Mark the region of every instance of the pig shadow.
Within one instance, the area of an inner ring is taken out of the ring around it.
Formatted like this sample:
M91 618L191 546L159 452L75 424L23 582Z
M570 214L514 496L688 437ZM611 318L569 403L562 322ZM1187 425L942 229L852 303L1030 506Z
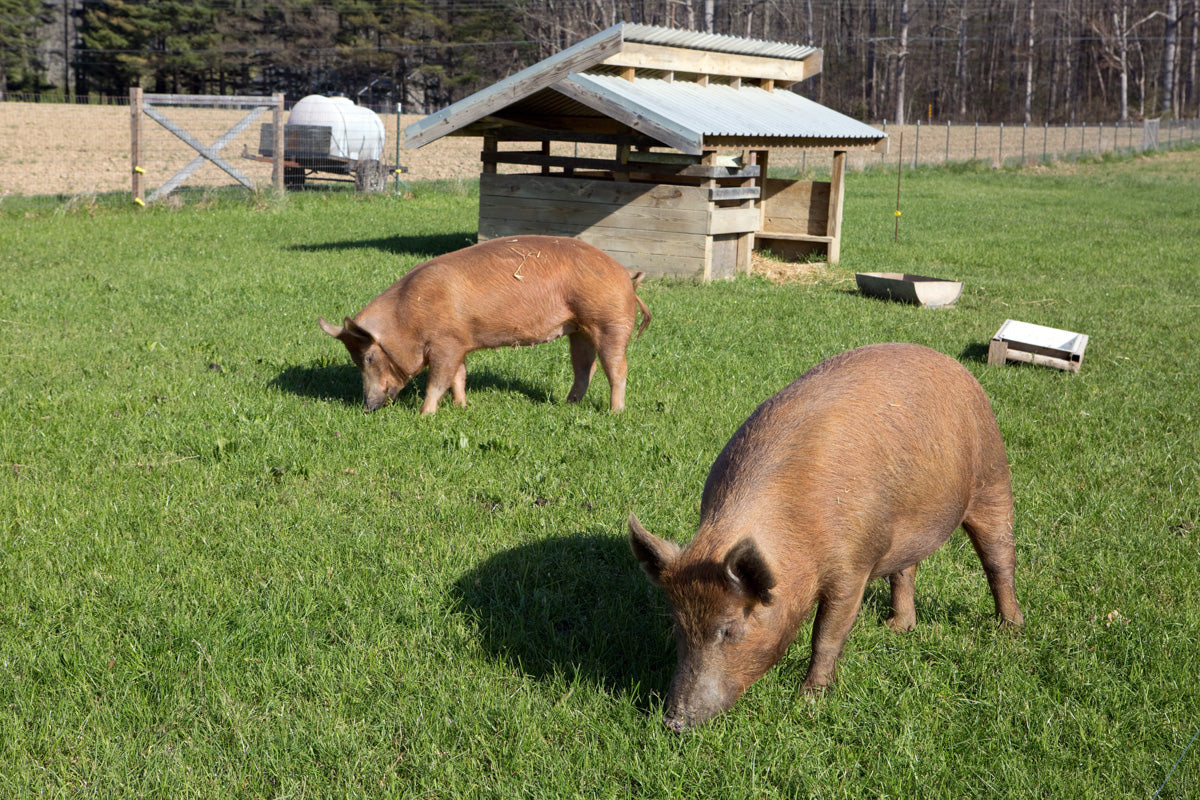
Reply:
M651 585L639 568L624 538L597 532L580 532L551 537L499 552L462 576L452 587L458 610L477 631L482 646L493 656L534 680L581 679L611 694L629 697L636 706L649 712L653 696L665 693L674 666L668 610L660 590Z
M291 394L324 402L338 402L359 407L363 402L361 373L353 364L335 364L315 362L307 365L293 365L282 370L271 382L273 387ZM530 383L512 375L491 371L485 367L472 370L468 362L467 403L471 403L471 395L476 392L495 391L523 394L535 403L549 403L553 401L552 393L546 386ZM422 372L409 381L393 403L419 409L424 397L426 388L426 373ZM444 407L452 402L448 392L441 402Z
M296 365L285 368L271 381L271 385L278 389L299 396L326 402L341 402L349 405L362 404L362 380L358 369L352 364L331 365L324 363L314 363L306 365Z
M326 252L340 252L365 249L373 249L396 255L416 255L428 259L475 244L478 240L477 234L468 232L411 236L399 235L370 239L295 245L288 247L290 251L315 253Z

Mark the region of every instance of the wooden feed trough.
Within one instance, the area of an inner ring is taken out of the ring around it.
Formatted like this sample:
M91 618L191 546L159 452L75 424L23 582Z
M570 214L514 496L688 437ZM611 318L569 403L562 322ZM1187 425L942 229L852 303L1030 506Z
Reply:
M933 308L953 306L961 294L963 286L961 282L904 273L889 273L870 272L856 274L856 282L860 291L865 295L904 302Z
M1079 371L1088 341L1087 335L1009 319L1005 321L990 342L988 361L989 365L1001 365L1009 361L1028 363L1074 372Z
M845 152L852 147L886 151L887 135L794 93L787 88L820 72L822 51L813 47L620 23L406 128L405 147L417 148L446 135L482 138L479 239L534 233L576 237L607 251L627 267L655 276L680 276L709 280L749 272L752 250L763 248L785 257L814 252L834 263L840 256ZM779 148L832 150L830 181L787 181L767 178L769 153Z

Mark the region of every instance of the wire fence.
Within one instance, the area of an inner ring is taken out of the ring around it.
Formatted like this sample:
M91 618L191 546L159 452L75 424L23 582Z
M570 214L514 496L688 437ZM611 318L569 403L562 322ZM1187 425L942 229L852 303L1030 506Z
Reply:
M93 98L91 103L35 102L35 98L12 95L0 105L0 213L15 205L52 207L93 202L97 197L111 195L132 201L131 117L128 97ZM876 126L889 135L888 152L849 151L848 168L858 170L901 163L907 168L973 162L999 167L1200 145L1200 119L1066 125L983 125L954 123L898 125L882 122ZM385 125L387 161L406 166L405 184L429 180L472 180L480 173L481 142L476 138L445 137L415 151L397 148L404 127L421 117L397 114L393 109L376 109ZM140 176L148 190L162 185L197 156L197 151L160 125L146 124L142 128ZM243 109L199 107L174 109L171 114L194 138L208 145L218 140L246 114ZM254 123L227 142L221 152L259 188L271 185L271 165L260 160L260 124ZM828 152L781 149L771 154L772 171L803 173L828 170ZM230 175L212 164L205 164L187 178L186 186L203 191L237 185Z
M888 153L850 151L847 168L859 170L882 166L913 168L961 163L980 162L996 168L1075 160L1112 154L1119 155L1200 145L1200 119L1128 121L1116 123L1042 124L965 124L961 123L890 125L885 121L876 126L889 135ZM814 168L820 169L828 159L805 151L772 155L772 167L787 167L802 173Z

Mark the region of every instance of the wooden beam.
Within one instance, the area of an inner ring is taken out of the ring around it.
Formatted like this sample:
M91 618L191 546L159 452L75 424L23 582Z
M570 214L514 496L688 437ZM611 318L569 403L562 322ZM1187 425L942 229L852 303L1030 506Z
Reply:
M496 138L492 136L486 136L483 141L483 149L481 155L481 159L483 163L483 174L496 174L496 169L498 150L498 142Z
M418 148L508 106L517 101L560 82L571 73L586 69L619 51L623 43L619 26L615 26L532 66L518 72L484 90L406 127L404 148Z
M620 51L604 59L602 63L613 66L738 77L753 79L771 79L789 85L813 77L821 71L822 51L816 50L804 59L796 60L716 52L642 43L626 42Z
M845 151L835 151L831 171L830 192L828 218L828 234L831 238L828 248L828 263L833 264L838 263L840 256L840 239L842 224L844 192L844 175L847 155Z
M626 161L622 161L619 156L613 159L558 155L549 154L544 147L538 151L500 151L485 140L485 147L481 155L482 162L486 165L510 164L517 165L611 171L627 170L633 172L676 178L689 178L699 180L741 180L759 177L758 166L731 167L720 165L661 162L639 159L635 154ZM617 145L624 148L630 145Z
M168 106L232 106L236 107L255 106L271 106L275 101L275 95L259 96L226 96L167 94L148 93L143 95L143 102L149 105Z
M703 136L700 132L682 128L673 124L670 119L649 108L633 108L570 80L564 80L554 87L557 91L588 106L601 113L649 136L669 147L694 155L700 154Z

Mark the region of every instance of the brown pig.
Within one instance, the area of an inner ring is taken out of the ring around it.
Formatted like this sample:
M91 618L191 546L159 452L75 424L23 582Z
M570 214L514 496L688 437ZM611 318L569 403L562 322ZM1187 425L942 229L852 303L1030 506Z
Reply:
M900 632L915 627L914 584L917 564L938 549L961 523L982 562L1000 619L1017 627L1024 623L1015 595L1012 492L1004 445L986 394L971 374L951 357L911 344L879 344L844 352L817 365L761 405L734 434L712 466L703 490L698 531L685 548L650 534L632 514L629 520L631 548L651 580L664 588L675 619L678 665L668 693L664 723L678 731L700 724L728 708L782 656L815 605L810 662L803 688L818 691L834 682L836 664L871 579L887 575L891 585L891 628Z
M428 365L429 373L421 415L434 413L443 394L449 389L456 405L465 406L465 354L479 349L538 344L568 335L575 380L566 400L573 402L583 398L595 370L597 354L610 384L610 409L623 410L627 370L625 349L634 332L638 309L642 314L641 335L650 321L650 313L635 291L644 273L629 273L620 263L596 247L571 238L543 236L516 236L492 240L437 257L417 266L338 327L318 318L323 331L343 342L362 374L366 412L374 411L392 400L410 379Z

